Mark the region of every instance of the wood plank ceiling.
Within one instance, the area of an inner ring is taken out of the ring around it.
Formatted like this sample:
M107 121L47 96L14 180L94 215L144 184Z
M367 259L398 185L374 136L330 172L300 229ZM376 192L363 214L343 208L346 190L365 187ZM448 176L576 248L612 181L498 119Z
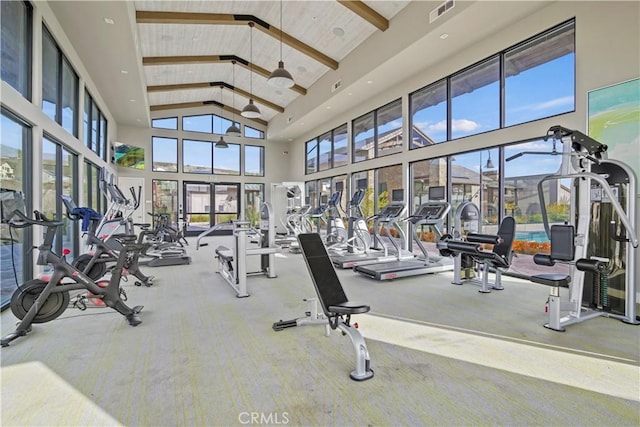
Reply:
M306 95L306 90L331 69L338 69L340 62L359 45L375 32L387 30L389 20L407 5L409 1L345 1L341 0L301 1L166 1L142 0L135 2L136 19L146 81L149 104L152 111L212 104L239 115L251 96L263 115L255 121L265 124L298 97ZM296 85L291 88L275 88L267 84L268 75L277 68L281 53L286 68L293 76Z

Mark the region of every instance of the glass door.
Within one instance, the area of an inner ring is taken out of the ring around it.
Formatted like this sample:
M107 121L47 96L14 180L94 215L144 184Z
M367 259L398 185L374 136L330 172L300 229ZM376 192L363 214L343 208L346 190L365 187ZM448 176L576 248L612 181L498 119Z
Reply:
M240 210L239 196L240 190L240 185L236 183L215 183L213 186L214 203L213 218L213 225L238 219Z
M210 228L212 223L211 210L211 184L206 182L184 182L184 213L186 224L185 235L196 235Z
M240 210L239 196L240 192L240 184L236 183L219 183L197 182L184 182L184 200L186 227L186 235L196 235L208 229L217 224L225 223L238 218ZM219 233L216 232L212 234L229 234L231 231L231 227L226 228Z

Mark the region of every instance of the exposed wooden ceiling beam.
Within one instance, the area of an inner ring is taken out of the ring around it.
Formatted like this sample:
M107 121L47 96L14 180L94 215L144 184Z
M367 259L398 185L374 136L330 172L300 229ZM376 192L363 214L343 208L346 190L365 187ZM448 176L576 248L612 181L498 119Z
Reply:
M340 4L347 8L362 18L382 31L386 31L389 26L389 21L385 17L381 15L362 1L354 0L337 0Z
M218 107L222 107L223 110L230 112L236 115L240 115L242 113L240 111L216 101L197 101L193 102L179 103L170 104L166 104L150 105L150 111L159 111L175 109L179 109L200 107L208 105L214 105ZM248 119L266 126L268 125L268 122L262 119Z
M229 25L246 25L250 22L255 23L255 28L273 37L279 42L282 36L282 42L314 59L332 69L336 70L339 65L337 61L292 36L252 15L226 14L202 13L175 12L136 11L136 23L190 24Z
M190 83L166 85L147 86L147 92L160 92L181 90L200 89L204 89L212 87L218 87L221 85L225 88L248 98L253 98L255 102L272 109L280 113L285 112L284 108L274 103L260 97L255 96L244 90L223 82L201 82L199 83Z
M271 72L234 55L202 55L198 56L174 56L152 57L143 57L143 65L147 66L158 65L177 65L192 64L215 63L229 63L234 60L235 60L237 64L266 78L270 76ZM307 92L306 89L296 84L289 89L291 89L305 96Z

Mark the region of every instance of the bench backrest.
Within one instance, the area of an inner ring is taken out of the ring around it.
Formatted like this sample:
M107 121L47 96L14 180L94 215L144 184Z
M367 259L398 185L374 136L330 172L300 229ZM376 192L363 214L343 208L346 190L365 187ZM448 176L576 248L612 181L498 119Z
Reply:
M502 221L498 230L497 235L502 239L501 243L494 245L493 250L494 253L504 258L510 263L511 259L512 251L512 247L515 236L516 227L516 223L513 217L507 216Z
M550 241L551 251L550 256L553 260L572 261L575 256L575 245L574 241L575 235L575 229L573 225L552 225L550 229Z
M322 240L318 233L301 233L297 236L299 241L301 250L325 315L330 316L335 315L328 312L327 307L342 304L348 302L346 295Z

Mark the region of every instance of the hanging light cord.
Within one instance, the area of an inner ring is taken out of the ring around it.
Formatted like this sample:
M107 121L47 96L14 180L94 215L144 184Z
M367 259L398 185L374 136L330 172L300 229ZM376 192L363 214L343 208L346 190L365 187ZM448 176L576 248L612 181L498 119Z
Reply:
M283 0L281 0L280 3L280 54L280 60L282 63L283 59Z
M236 61L232 59L232 83L233 87L232 94L232 116L233 120L232 125L235 125L235 65Z
M252 72L253 64L253 57L252 53L253 49L252 37L254 24L253 22L249 22L250 30L250 92L251 98L249 99L252 99L253 95L252 87L253 75L253 70Z

